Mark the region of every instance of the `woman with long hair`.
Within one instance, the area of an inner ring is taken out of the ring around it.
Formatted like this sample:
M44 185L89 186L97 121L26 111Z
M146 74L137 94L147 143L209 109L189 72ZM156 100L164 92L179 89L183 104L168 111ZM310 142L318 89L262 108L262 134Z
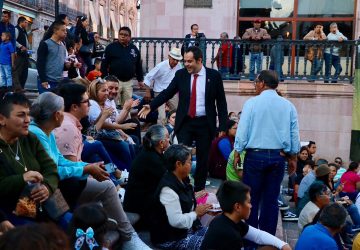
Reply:
M210 151L208 165L209 163L209 172L211 177L218 178L225 180L226 178L226 169L228 158L234 147L234 142L238 123L233 120L228 120L226 124L226 133L225 135L215 139L212 143Z
M89 22L87 17L86 16L82 16L78 18L75 29L75 37L79 37L81 39L82 45L82 46L86 46L92 49L94 43L94 39L89 34L87 30L89 26ZM92 52L89 50L85 50L80 48L80 55L84 61L87 67L88 68L84 71L86 72L90 70L92 66L91 58ZM82 77L84 77L83 74Z
M103 144L107 150L112 160L117 167L122 170L126 169L130 170L131 163L135 156L134 143L130 136L124 133L122 129L126 129L131 127L132 123L121 124L117 123L117 118L114 111L107 103L109 92L107 83L100 78L98 78L91 83L89 87L90 107L89 114L88 114L90 123L96 128L98 138ZM101 113L110 109L112 114L112 115L103 121L101 121Z

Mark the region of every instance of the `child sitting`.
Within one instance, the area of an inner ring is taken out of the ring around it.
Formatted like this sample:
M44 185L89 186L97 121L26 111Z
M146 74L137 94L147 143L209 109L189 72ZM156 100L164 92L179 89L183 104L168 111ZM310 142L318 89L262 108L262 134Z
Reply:
M92 203L88 204L85 204L77 208L74 212L72 220L70 226L69 230L71 241L73 245L75 250L86 249L108 249L113 246L117 239L108 236L113 236L111 235L107 235L107 232L112 231L116 231L117 224L114 220L109 219L105 211L101 205L96 203Z
M201 246L201 249L215 249L230 250L242 249L244 239L255 243L259 245L268 245L276 247L276 248L286 250L291 249L287 243L280 240L271 234L248 225L243 221L249 218L251 209L250 196L250 188L246 185L239 181L225 181L220 187L217 193L217 197L219 201L223 213L215 218L210 224Z
M86 78L91 82L96 79L100 77L101 77L102 74L100 70L101 70L101 65L102 59L100 58L95 58L95 63L94 61L95 69L91 71L87 74Z

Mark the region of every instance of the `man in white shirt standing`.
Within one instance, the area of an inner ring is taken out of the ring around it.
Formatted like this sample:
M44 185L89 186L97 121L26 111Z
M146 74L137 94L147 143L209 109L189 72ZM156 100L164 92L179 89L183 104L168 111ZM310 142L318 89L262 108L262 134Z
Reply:
M341 49L337 46L331 46L331 45L325 49L324 57L325 63L325 81L323 82L327 83L330 79L332 65L335 69L335 73L332 79L331 83L336 83L338 77L342 70L341 64L340 62L339 49ZM327 37L328 41L335 41L342 42L347 40L347 37L346 37L339 31L336 23L331 23L330 26L330 32Z
M183 59L180 48L172 48L168 55L168 59L156 65L145 77L144 82L146 86L146 93L144 98L150 100L151 98L151 88L153 85L154 95L155 97L159 95L163 90L167 88L174 77L177 71L182 68L178 61ZM158 108L158 119L157 123L164 125L166 120L165 103ZM175 94L166 104L169 106L170 110L174 110L177 109L178 101L178 94Z

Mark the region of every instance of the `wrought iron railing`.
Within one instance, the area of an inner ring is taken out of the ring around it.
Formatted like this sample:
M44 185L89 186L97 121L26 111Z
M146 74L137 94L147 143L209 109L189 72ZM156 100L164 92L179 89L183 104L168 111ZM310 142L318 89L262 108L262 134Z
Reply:
M252 75L253 61L251 57L260 56L261 68L276 70L282 81L301 80L348 83L352 83L354 76L354 72L353 68L355 60L355 56L359 49L359 41L354 40L341 42L329 41L280 40L268 40L260 42L255 42L244 40L201 39L201 40L177 38L133 38L133 42L139 49L142 55L144 71L146 73L158 63L166 59L169 51L173 47L181 48L186 47L186 44L194 43L202 49L204 58L203 63L208 67L216 69L222 73L223 79L235 80L238 79L248 79L253 80L256 74L256 70ZM340 74L334 66L343 68ZM325 70L332 66L330 72ZM256 52L256 47L260 48Z

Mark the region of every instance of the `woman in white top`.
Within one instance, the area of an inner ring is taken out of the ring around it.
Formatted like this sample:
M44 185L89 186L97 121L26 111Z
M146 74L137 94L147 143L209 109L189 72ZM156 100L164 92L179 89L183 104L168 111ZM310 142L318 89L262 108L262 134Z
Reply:
M193 187L186 181L191 169L191 151L186 146L177 144L169 147L165 153L165 157L168 171L164 175L160 182L157 190L155 193L155 207L152 208L153 213L150 233L152 242L157 246L163 249L199 249L207 229L206 227L202 227L198 219L209 211L213 205L209 204L203 204L197 205L196 202Z
M130 136L124 133L121 129L127 129L132 124L121 124L117 123L116 111L111 107L106 104L109 96L108 85L100 77L91 83L89 87L90 107L89 114L88 114L90 123L92 124L97 131L97 139L101 141L108 152L112 160L117 167L122 170L126 169L130 170L131 163L135 156L134 143ZM111 110L112 115L106 119L101 116L102 112ZM105 134L109 137L104 136Z

